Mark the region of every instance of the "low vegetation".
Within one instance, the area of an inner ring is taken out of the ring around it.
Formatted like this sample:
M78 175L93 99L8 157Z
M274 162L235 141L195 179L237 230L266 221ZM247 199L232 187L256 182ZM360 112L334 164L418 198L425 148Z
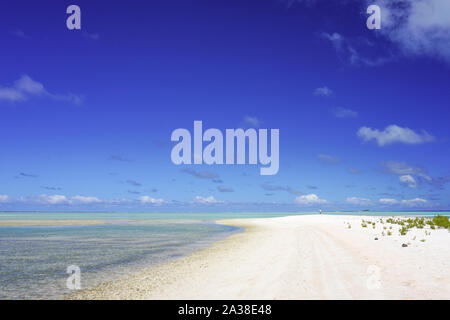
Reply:
M448 216L444 216L436 215L432 220L433 224L439 227L450 229L450 223L449 218Z
M415 217L407 218L397 217L388 218L384 220L379 218L378 222L381 224L391 224L399 226L399 233L403 236L407 234L409 230L414 228L421 229L430 229L432 230L440 228L445 228L450 230L450 221L448 216L437 215L433 217ZM365 228L369 227L367 226L371 224L374 230L376 226L376 222L366 220L362 219L361 227ZM392 226L389 226L389 230L387 232L388 236L392 235ZM432 232L426 230L424 234L428 235ZM383 230L386 230L387 230L388 226L383 226ZM385 235L384 231L383 231L382 235Z

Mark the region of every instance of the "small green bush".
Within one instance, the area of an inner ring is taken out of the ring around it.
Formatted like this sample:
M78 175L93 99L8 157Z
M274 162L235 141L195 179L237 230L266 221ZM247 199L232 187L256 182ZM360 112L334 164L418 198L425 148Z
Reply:
M450 230L450 224L449 217L445 216L437 215L432 220L435 225L439 227L445 228L449 228Z

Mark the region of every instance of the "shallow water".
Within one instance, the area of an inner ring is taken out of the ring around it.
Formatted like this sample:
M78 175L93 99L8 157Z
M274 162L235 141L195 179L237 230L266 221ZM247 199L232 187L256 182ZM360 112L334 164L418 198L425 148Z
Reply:
M204 247L237 231L237 228L193 221L189 222L156 223L149 221L142 221L138 223L133 223L93 226L23 227L0 227L0 299L51 299L60 298L65 294L70 293L66 286L66 281L69 276L66 272L67 266L76 265L81 269L81 287L89 287L106 280L110 280L133 271L188 254L199 248Z

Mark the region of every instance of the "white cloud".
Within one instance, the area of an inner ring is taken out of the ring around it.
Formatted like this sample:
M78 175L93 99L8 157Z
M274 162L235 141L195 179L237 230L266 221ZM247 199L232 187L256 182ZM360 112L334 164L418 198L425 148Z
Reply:
M399 177L400 182L405 185L411 188L416 188L417 186L417 184L414 178L410 175L403 175Z
M380 201L379 202L384 205L394 205L399 203L399 201L395 199L389 198L382 198L378 200Z
M361 127L358 131L356 135L364 141L376 140L379 146L383 146L395 143L414 144L421 144L434 141L436 139L424 130L423 129L421 133L417 133L410 129L405 127L405 128L395 125L390 125L381 131L367 127Z
M166 202L165 201L165 200L161 198L156 199L149 196L143 196L138 199L140 200L142 204L149 204L160 205Z
M392 58L378 57L369 57L361 54L360 51L368 46L372 45L367 39L363 39L363 40L359 38L355 39L347 38L338 33L335 32L331 34L324 32L320 34L320 36L331 43L339 57L350 64L356 66L361 65L370 66L368 67L377 66L384 64Z
M321 37L330 41L337 51L343 50L342 49L343 44L344 40L344 37L340 34L335 32L331 34L329 33L323 32L322 34L321 32Z
M381 198L383 199L379 199L379 203L383 205L403 205L409 207L419 207L428 204L428 201L424 199L420 198L416 198L407 200L402 200L400 201L395 199L389 198Z
M400 49L405 55L438 57L450 63L450 1L446 0L398 0L394 1L390 0L366 0L367 3L380 5L382 16L381 28L380 32L394 43L398 45Z
M394 174L401 176L408 175L412 176L415 180L419 179L419 183L423 180L429 183L434 187L439 189L443 188L444 184L450 182L450 176L433 177L433 178L428 175L425 169L419 166L411 166L404 162L389 161L390 162L381 163L387 173ZM411 180L408 178L399 178L402 182L406 182L406 179Z
M200 204L216 204L225 203L222 201L216 200L213 196L205 197L197 196L194 198L194 202Z
M350 109L342 108L343 107L339 107L332 110L335 117L340 118L354 118L358 116L358 114L357 112Z
M424 199L420 198L416 198L414 199L406 200L402 200L401 203L409 207L415 207L422 206L428 203L428 201Z
M35 81L28 76L24 75L16 81L15 82L14 86L18 91L29 94L36 95L47 94L47 92L42 84L36 81Z
M256 117L247 116L244 118L244 122L252 126L257 128L258 126L259 128L262 123L262 121Z
M5 203L10 202L11 198L7 195L1 195L0 193L0 203Z
M116 198L114 199L107 200L101 201L104 203L108 205L114 205L127 204L131 204L136 201L131 199L125 198Z
M71 199L71 203L76 202L78 202L84 204L98 203L102 202L101 200L96 197L88 196L82 196L76 195L78 196L73 196Z
M372 201L370 199L354 197L347 197L346 200L347 203L354 205L364 205L362 206L372 205Z
M22 75L19 79L15 81L13 87L0 87L0 100L4 100L12 102L23 101L27 100L31 97L36 96L44 96L54 100L63 101L69 102L78 105L82 103L82 97L78 95L70 93L66 94L54 94L47 91L42 83L36 81L27 75Z
M21 92L13 88L1 87L0 88L0 100L5 100L13 102L26 100L26 99L25 95Z
M381 10L381 28L377 33L383 36L395 45L400 52L405 56L426 56L443 60L450 64L450 1L446 0L359 0L364 9L373 4L380 6ZM381 57L369 59L364 57L355 49L356 43L345 38L341 35L336 33L321 33L322 38L329 40L341 56L346 56L350 63L355 64L364 64L370 66L380 65L390 60L390 57L385 58ZM306 0L304 1L294 0L289 1L296 2L314 3L317 0Z
M323 87L315 88L314 95L319 96L329 96L334 92L331 89L326 86Z
M51 204L55 205L62 204L66 204L70 205L77 204L86 204L100 203L104 202L102 201L96 197L90 196L83 196L77 195L70 198L64 195L49 195L43 194L38 197L37 202L45 204ZM27 200L23 200L26 201L34 201L33 199L29 199Z
M49 195L43 194L39 196L39 202L47 204L69 204L70 202L68 198L66 196L62 195Z
M433 180L431 177L427 175L426 171L421 167L408 165L406 162L401 162L390 161L382 163L382 165L387 172L388 173L394 174L402 176L403 175L411 175L419 177L424 179L429 182Z
M307 194L309 195L304 195L296 197L294 200L295 203L302 205L307 205L305 206L311 205L326 204L327 202L327 200L321 199L315 194Z

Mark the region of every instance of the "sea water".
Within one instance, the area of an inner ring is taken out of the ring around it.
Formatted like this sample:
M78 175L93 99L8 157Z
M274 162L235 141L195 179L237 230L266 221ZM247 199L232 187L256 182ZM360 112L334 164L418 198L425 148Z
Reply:
M71 292L67 287L66 280L71 275L66 273L68 267L74 265L81 269L81 287L86 288L127 274L131 272L189 254L198 249L205 247L238 231L238 228L199 221L158 221L121 222L103 225L90 226L0 227L0 299L58 299Z

